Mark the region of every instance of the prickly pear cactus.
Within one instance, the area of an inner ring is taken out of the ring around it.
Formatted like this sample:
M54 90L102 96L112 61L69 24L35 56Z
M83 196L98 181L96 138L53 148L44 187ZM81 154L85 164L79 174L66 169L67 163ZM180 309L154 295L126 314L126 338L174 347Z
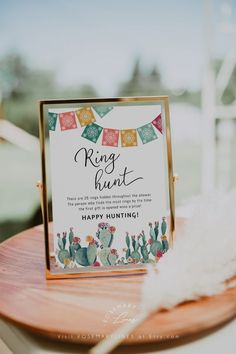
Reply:
M60 262L64 265L64 260L70 258L70 254L69 254L68 250L62 249L64 250L60 250L58 254L58 258Z
M109 266L110 264L108 258L108 257L110 253L110 248L106 247L106 248L101 249L99 255L101 261L104 266Z
M73 247L75 251L78 251L81 247L82 246L78 243L75 244L74 242Z
M112 240L113 236L109 231L108 229L104 229L100 230L99 238L101 242L104 247L110 247Z
M89 265L91 265L96 261L97 253L97 249L96 245L89 245L87 248L87 257Z
M140 259L141 257L138 251L136 250L137 251L133 251L131 254L131 258L137 263Z
M156 255L158 251L162 251L162 244L158 241L155 240L155 242L154 240L150 247L150 250L153 256L157 256Z
M115 254L109 253L108 258L108 262L109 260L110 265L115 265L117 260L117 256Z
M84 266L88 266L90 265L88 260L87 253L87 247L82 247L79 249L78 250L75 255L75 259L78 264Z

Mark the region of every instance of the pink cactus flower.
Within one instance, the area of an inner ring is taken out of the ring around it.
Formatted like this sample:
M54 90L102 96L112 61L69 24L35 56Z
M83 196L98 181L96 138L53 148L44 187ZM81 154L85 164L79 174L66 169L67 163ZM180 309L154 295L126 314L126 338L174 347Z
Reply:
M114 234L116 230L117 229L113 226L110 226L109 228L109 232L112 234Z
M75 236L74 238L73 236L73 241L75 244L79 244L81 240L80 238Z
M98 224L98 227L103 229L104 228L110 227L109 226L109 224L104 222L102 222Z
M100 267L100 263L97 261L95 261L93 265L95 267Z
M150 246L153 242L154 241L150 238L148 241L148 243Z
M156 256L157 258L161 258L163 255L162 251L158 250L160 251L157 251Z

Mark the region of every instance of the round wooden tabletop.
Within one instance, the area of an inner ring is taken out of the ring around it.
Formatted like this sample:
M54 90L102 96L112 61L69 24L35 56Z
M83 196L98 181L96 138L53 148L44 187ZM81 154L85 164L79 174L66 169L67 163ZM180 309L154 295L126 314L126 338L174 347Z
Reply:
M39 226L23 232L7 240L0 245L0 315L4 318L27 329L59 340L92 344L111 334L116 329L125 322L134 320L137 313L140 296L140 289L143 279L143 275L130 276L55 280L46 280L45 275L44 248L43 227ZM170 311L162 311L152 315L131 335L123 341L128 344L165 341L194 334L214 327L236 316L236 288L232 288L221 295L203 299L197 302L189 302L181 305Z

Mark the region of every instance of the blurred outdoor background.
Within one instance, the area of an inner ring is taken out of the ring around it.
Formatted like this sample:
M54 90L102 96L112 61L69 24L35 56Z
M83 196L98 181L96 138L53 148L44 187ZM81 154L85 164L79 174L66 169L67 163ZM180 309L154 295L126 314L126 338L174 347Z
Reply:
M236 0L147 0L143 1L131 0L101 0L97 1L85 0L48 0L34 1L0 0L0 241L40 221L39 198L35 183L41 177L38 140L37 99L149 95L170 95L174 167L180 178L177 189L177 207L199 194L212 192L216 189L229 190L236 186Z

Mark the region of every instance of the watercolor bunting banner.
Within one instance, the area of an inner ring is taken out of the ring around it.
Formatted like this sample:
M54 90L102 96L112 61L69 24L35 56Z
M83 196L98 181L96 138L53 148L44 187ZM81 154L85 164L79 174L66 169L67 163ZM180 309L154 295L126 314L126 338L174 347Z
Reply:
M138 146L138 135L143 144L151 142L154 140L158 139L157 131L163 135L162 117L160 113L153 121L137 128L123 129L118 129L103 127L96 123L96 118L93 110L102 118L112 110L113 106L94 106L90 107L82 107L78 108L73 111L59 113L48 111L48 127L51 132L55 131L57 126L58 119L61 131L65 131L78 128L77 121L78 120L80 126L84 129L81 135L82 137L87 139L96 144L100 136L102 133L101 146L118 147L120 142L121 147L133 147Z

